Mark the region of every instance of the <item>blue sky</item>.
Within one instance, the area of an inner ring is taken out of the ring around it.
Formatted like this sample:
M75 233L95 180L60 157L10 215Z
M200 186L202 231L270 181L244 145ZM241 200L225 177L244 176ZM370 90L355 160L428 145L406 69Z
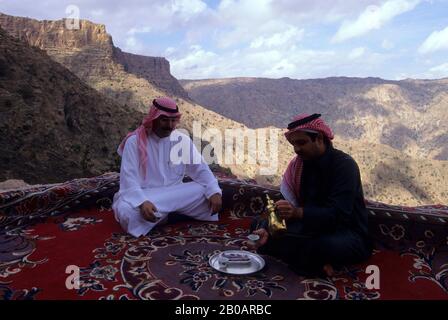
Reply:
M152 56L164 56L170 61L172 74L180 79L194 79L250 76L275 78L286 77L302 79L336 76L378 77L395 80L406 78L439 78L448 77L448 0L246 0L148 0L98 0L94 1L58 0L35 1L27 0L0 0L0 11L7 14L42 19L59 19L70 16L65 11L70 4L79 8L80 18L105 24L108 32L112 35L115 45L128 52Z

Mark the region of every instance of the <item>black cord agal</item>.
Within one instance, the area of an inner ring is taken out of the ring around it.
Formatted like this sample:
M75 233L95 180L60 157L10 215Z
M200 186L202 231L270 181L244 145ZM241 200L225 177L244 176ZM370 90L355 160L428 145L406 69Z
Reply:
M313 114L309 116L302 119L297 120L290 123L288 125L287 129L290 130L295 128L301 125L305 124L314 120L320 117L322 115L320 114Z
M175 110L173 109L168 108L164 107L157 103L157 102L154 98L153 103L153 104L157 109L170 113L177 113L178 111L178 107L176 104L176 108Z

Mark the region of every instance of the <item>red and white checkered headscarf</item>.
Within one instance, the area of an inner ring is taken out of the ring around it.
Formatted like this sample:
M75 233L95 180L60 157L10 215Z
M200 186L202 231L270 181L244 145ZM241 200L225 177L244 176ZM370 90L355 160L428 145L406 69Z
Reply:
M297 154L290 162L284 174L284 181L286 185L294 195L298 198L300 190L300 186L303 164L303 159ZM314 117L316 118L312 120L303 124L301 124L292 128L285 133L287 140L291 133L298 131L315 132L320 132L330 140L334 139L334 134L330 128L323 120L318 117ZM299 114L292 119L293 123L298 121L311 116L308 114Z
M127 135L123 140L120 145L117 151L121 157L125 144L128 138L133 135L137 135L137 141L139 157L139 165L144 178L146 175L146 165L148 157L147 150L147 139L148 135L152 130L153 121L163 115L170 117L177 117L179 121L181 115L175 101L168 97L162 97L153 100L153 103L149 110L148 114L142 121L141 125L135 130L127 134Z

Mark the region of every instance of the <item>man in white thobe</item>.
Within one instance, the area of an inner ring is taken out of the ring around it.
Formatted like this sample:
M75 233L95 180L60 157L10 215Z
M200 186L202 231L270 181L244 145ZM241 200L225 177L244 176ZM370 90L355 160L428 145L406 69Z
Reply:
M154 100L147 117L142 121L142 125L124 139L118 150L122 158L120 173L120 190L115 194L112 207L117 220L125 231L136 237L147 234L152 228L167 218L169 213L174 212L205 221L218 221L218 212L222 205L222 192L215 177L189 137L175 129L181 115L174 100L164 97ZM184 174L190 176L194 182L183 183Z

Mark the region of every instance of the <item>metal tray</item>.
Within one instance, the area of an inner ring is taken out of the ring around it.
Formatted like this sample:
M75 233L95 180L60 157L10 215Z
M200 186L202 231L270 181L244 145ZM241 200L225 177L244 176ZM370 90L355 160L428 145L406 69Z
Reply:
M220 272L236 275L245 275L254 273L259 271L263 269L265 265L265 262L263 258L257 254L250 252L242 250L229 250L217 253L210 257L209 262L210 266L216 270ZM247 256L251 261L247 263L229 263L226 265L221 264L222 255L223 253L228 254L243 254Z

